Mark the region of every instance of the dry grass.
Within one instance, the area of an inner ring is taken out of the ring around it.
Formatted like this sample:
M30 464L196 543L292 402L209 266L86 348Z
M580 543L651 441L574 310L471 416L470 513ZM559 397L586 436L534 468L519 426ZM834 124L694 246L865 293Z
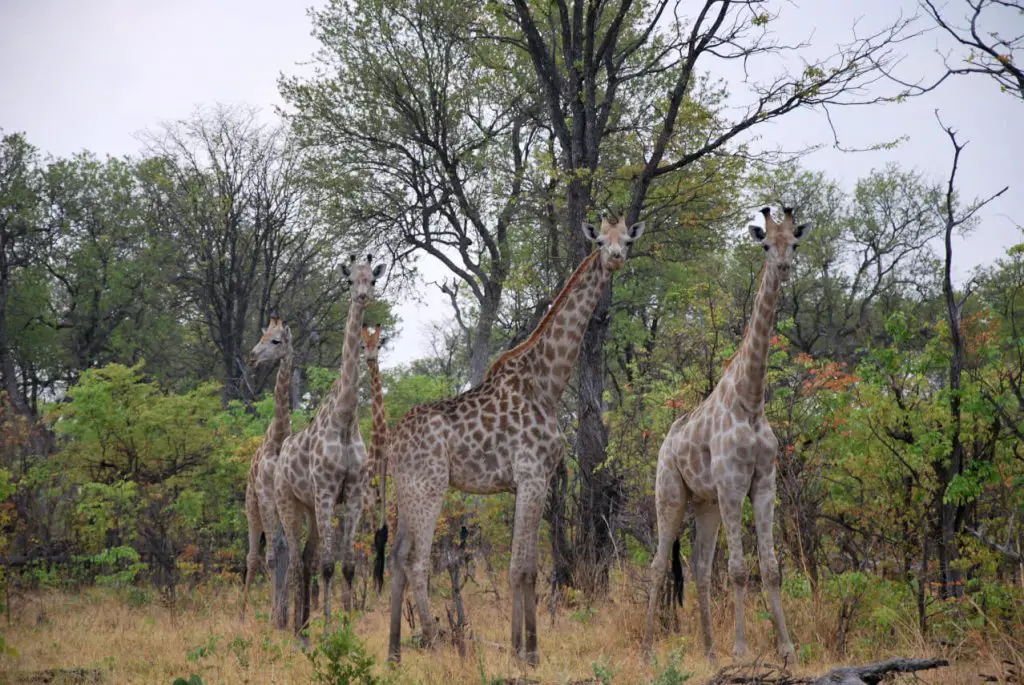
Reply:
M31 682L27 675L57 668L98 669L107 683L168 683L197 672L205 683L309 683L311 672L306 658L287 634L271 629L264 613L251 614L244 625L238 621L238 587L199 588L181 599L174 609L154 603L132 606L111 591L91 590L78 594L46 593L18 603L12 625L3 630L18 656L0 658L0 683ZM451 646L425 652L408 646L409 626L403 624L403 664L392 674L402 683L481 683L481 666L488 679L520 675L546 683L567 683L594 677L593 663L601 663L615 672L614 683L647 683L656 674L651 664L639 655L643 608L625 583L619 580L613 598L589 608L564 609L553 624L545 613L540 621L541 666L534 670L523 670L508 656L509 602L506 591L498 604L491 593L468 586L466 600L474 643L463 660ZM935 649L922 645L909 627L894 629L889 643L870 647L860 644L847 662L864 662L892 655L954 657L952 668L922 674L926 683L978 682L978 672L998 672L998 659L983 648L958 647L954 653L937 654ZM798 674L820 674L832 667L837 657L827 648L834 619L827 607L810 599L787 601L787 614L803 661L791 669ZM682 654L681 669L694 675L690 682L704 683L713 673L700 655L695 600L691 595L682 611L682 635L662 637L657 656L663 665L672 651ZM369 654L383 662L387 644L387 593L369 598L367 611L357 618L356 631L365 642ZM754 593L748 607L748 642L753 654L771 659L774 639L760 599ZM721 597L716 606L716 639L724 664L732 642L731 602ZM255 592L254 607L265 608L268 603L266 584ZM436 613L443 613L443 598L433 597Z

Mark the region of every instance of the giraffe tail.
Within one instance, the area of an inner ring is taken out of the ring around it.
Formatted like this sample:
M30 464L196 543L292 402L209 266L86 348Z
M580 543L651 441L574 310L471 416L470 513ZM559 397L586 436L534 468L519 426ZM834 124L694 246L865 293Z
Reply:
M388 534L388 527L386 521L376 532L374 538L375 557L373 574L376 590L379 594L383 587L384 580L385 560L385 551Z
M678 606L683 606L684 579L681 559L680 542L678 538L674 541L672 549L671 568L673 579L673 598Z

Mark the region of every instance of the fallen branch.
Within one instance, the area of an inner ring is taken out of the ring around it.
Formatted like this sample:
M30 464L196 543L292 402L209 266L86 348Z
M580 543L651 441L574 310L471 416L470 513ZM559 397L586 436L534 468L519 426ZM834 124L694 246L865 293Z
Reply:
M732 666L721 669L706 685L875 685L883 680L889 673L908 673L948 666L948 661L941 659L915 659L895 658L887 661L861 666L837 668L815 679L791 676L782 669L760 664Z
M874 685L880 682L887 674L895 672L904 673L909 673L949 666L948 661L943 659L910 659L898 658L886 661L859 667L838 668L812 682L812 685Z

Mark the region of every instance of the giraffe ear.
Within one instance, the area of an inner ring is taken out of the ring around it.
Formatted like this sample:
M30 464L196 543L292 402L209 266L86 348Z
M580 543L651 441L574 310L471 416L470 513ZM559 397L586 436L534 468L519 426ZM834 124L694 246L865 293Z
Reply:
M582 229L587 238L591 241L598 241L599 237L599 233L598 229L594 224L583 222L582 225Z
M811 221L797 225L794 233L794 237L798 239L803 237L812 230L813 226L813 222L809 222Z
M641 221L634 224L630 227L628 233L630 243L638 238L644 233L645 229L645 222Z
M373 269L372 274L373 279L377 279L381 277L384 273L385 269L385 265L382 263L376 265Z
M766 235L764 230L762 227L752 224L748 225L749 232L753 239L759 242L763 241Z
M289 326L285 325L284 330L284 336L286 340L290 341L292 338L292 334Z

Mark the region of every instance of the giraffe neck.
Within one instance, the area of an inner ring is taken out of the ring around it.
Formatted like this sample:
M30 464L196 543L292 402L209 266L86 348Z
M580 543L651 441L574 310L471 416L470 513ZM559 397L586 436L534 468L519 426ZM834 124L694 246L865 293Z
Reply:
M775 327L776 308L781 281L776 267L767 263L762 272L761 282L756 296L750 320L747 326L744 339L734 362L737 372L736 391L753 413L759 413L764 406L764 392L770 341Z
M369 452L368 463L369 472L371 480L375 473L379 478L378 483L378 497L381 505L380 518L378 522L378 527L382 525L385 510L383 506L386 474L385 465L385 450L388 438L388 427L383 400L383 392L378 363L367 363L370 371L372 402L372 434Z
M274 392L274 417L265 434L265 443L270 444L275 453L278 449L291 432L291 398L290 393L292 378L293 354L289 342L284 355L279 362Z
M355 422L358 394L359 372L358 346L363 317L366 305L353 298L348 314L342 351L340 372L339 377L332 386L330 399L326 407L328 419L336 430L341 430Z
M526 367L534 376L532 384L534 395L551 403L557 403L564 391L579 353L583 335L599 299L609 283L612 272L601 264L599 251L595 250L579 266L552 304L548 312L528 339L498 359L487 373L492 376L507 362L517 357L525 357Z
M372 405L372 434L369 452L370 473L373 474L378 472L387 439L388 428L383 401L383 392L378 363L367 363L370 372Z

